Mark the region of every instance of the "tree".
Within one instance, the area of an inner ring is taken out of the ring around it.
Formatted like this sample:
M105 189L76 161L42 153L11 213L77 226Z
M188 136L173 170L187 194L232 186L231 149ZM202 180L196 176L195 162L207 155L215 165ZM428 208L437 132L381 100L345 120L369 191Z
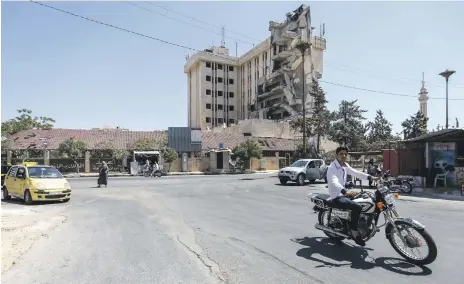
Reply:
M168 147L163 150L162 154L164 162L168 163L168 172L169 172L171 167L171 163L175 161L178 157L178 153L172 148Z
M2 122L1 127L2 144L2 148L9 148L11 145L10 136L18 132L26 130L37 129L49 129L53 128L55 121L54 119L47 117L32 117L32 111L27 109L20 109L22 110L17 110L18 116L12 119Z
M367 148L369 150L380 150L386 147L390 141L396 140L392 134L392 124L384 117L384 113L380 110L377 110L376 115L373 121L367 123L367 127L369 132L367 138L368 143Z
M419 111L414 115L410 116L409 118L402 122L403 132L403 138L406 139L410 139L418 137L422 135L427 134L427 126L428 118L427 118Z
M59 155L65 158L70 158L76 165L77 173L79 173L79 168L78 159L83 157L86 149L87 149L87 144L82 141L76 140L75 138L71 138L61 143L58 148Z
M167 139L163 138L163 139L156 140L158 139L154 139L144 138L146 139L141 139L136 141L131 145L129 145L129 149L130 148L137 151L146 151L161 150L167 147Z
M332 112L333 121L329 129L328 134L329 139L342 145L346 146L351 149L358 149L363 147L365 139L365 134L367 129L363 122L365 119L363 115L367 111L360 108L357 104L356 106L357 100L351 101L351 102L343 100L339 105L339 110Z
M293 154L293 159L294 161L299 159L314 158L318 156L320 154L319 153L316 148L313 144L306 145L306 149L304 149L302 144L299 144Z
M313 102L312 106L310 110L311 115L308 117L306 117L306 123L301 116L290 123L291 128L296 132L302 133L305 126L306 128L306 137L316 136L317 140L315 151L316 155L320 153L320 141L322 137L326 134L330 126L331 114L326 105L327 105L328 101L326 99L325 93L318 83L318 81L313 79L313 82L309 93L312 98ZM303 152L312 153L311 150L303 151L303 148L299 149L297 148L296 152L303 154Z
M331 118L331 114L327 107L328 102L326 99L325 93L319 85L318 81L313 79L313 83L310 91L310 95L313 99L312 115L309 120L310 127L312 130L313 135L316 135L316 152L319 156L320 152L320 141L322 137L326 134L330 127Z
M100 142L95 145L94 149L90 151L91 158L95 158L99 160L99 162L103 159L107 159L112 158L112 153L115 148L114 144L110 142Z
M109 159L114 163L119 160L121 160L129 156L129 151L128 151L124 149L117 149L113 143L109 142L101 142L95 145L95 149L91 151L91 156L96 158L100 161L103 159Z
M248 165L248 168L250 168L250 163L252 158L256 158L260 159L262 156L262 148L258 142L254 140L248 139L237 146L232 150L233 154L238 158L244 162L243 166Z

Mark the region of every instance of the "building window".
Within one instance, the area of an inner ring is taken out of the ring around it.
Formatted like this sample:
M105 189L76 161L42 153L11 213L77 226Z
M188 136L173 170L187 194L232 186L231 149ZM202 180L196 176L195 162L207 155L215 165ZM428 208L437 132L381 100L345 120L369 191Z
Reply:
M229 84L234 84L234 79L229 79Z
M211 63L210 62L206 62L206 66L207 68L211 68Z
M206 117L206 123L211 123L211 118L210 117Z
M223 69L223 66L220 64L219 65L218 63L217 68L221 70Z
M228 66L228 70L230 71L234 71L234 67L232 66Z
M218 118L218 124L222 124L223 122L223 118Z
M211 109L211 104L209 103L206 104L206 109Z
M218 77L217 80L218 83L223 83L223 78L222 77Z
M234 119L229 119L229 124L234 124Z
M222 104L218 104L217 107L218 110L223 110L223 105Z
M229 98L234 98L234 93L233 92L229 92Z
M223 96L223 91L218 91L218 96Z
M211 79L211 76L207 75L206 77L206 81L209 81L210 83Z
M233 105L229 105L229 111L234 111L234 106Z
M211 95L211 90L210 89L206 89L206 95Z

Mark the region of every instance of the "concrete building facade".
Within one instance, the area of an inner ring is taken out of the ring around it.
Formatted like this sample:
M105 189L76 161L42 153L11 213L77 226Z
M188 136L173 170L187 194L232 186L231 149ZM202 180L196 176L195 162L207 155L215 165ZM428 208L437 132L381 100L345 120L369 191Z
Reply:
M251 118L272 119L277 120L301 114L303 73L306 88L307 106L311 104L308 94L312 78L317 79L322 78L323 68L323 52L327 46L324 38L311 35L310 8L303 5L291 13L287 13L287 19L284 23L270 22L271 36L241 56L237 57L230 56L228 48L221 46L212 48L196 53L189 57L184 67L188 80L188 126L194 128L200 128L204 130L216 127L225 127L236 124L238 121ZM305 54L305 63L303 67L301 54L295 46L302 41L310 42L311 46Z

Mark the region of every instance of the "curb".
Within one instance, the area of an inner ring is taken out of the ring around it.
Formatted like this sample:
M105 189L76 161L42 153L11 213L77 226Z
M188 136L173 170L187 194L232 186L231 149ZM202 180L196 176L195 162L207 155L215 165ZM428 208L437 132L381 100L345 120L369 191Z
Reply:
M246 171L244 172L235 173L227 172L182 172L168 173L161 175L164 176L192 176L213 175L231 175L254 174L272 174L276 172L270 171ZM62 175L66 178L98 178L98 174L70 174L66 175ZM120 174L109 174L108 177L143 177L142 175Z

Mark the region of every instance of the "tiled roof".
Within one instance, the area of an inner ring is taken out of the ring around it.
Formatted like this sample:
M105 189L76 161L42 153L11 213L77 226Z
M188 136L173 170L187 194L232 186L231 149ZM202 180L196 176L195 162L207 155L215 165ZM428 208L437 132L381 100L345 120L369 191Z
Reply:
M42 148L43 142L48 142L47 149L57 149L62 142L73 137L78 140L85 142L89 149L93 149L101 143L106 142L112 143L117 149L125 149L127 145L141 139L152 139L159 140L167 137L167 131L141 131L109 130L87 130L65 129L55 128L57 129L43 130L29 130L20 132L12 136L12 148L23 149L30 147L34 148Z
M235 133L223 133L203 132L203 136L202 147L204 150L213 149L217 149L220 143L223 143L225 148L229 148L231 149L248 139L252 139L258 141L264 150L273 151L279 150L280 151L291 151L295 150L295 141L291 139L271 138L262 138L246 136L243 136L243 134Z
M61 129L57 128L48 130L29 130L20 132L12 136L12 148L16 149L37 148L41 149L44 141L48 142L47 149L57 149L62 142L73 137L78 140L85 142L89 149L94 149L98 144L107 142L112 143L117 149L126 149L127 145L135 142L141 139L149 139L160 140L168 137L167 131L133 131L109 129L110 130L92 130ZM223 143L225 148L233 148L248 139L252 139L258 141L264 150L294 151L295 147L294 140L290 139L268 138L246 137L238 133L216 133L204 131L202 135L202 150L219 149L219 144Z

